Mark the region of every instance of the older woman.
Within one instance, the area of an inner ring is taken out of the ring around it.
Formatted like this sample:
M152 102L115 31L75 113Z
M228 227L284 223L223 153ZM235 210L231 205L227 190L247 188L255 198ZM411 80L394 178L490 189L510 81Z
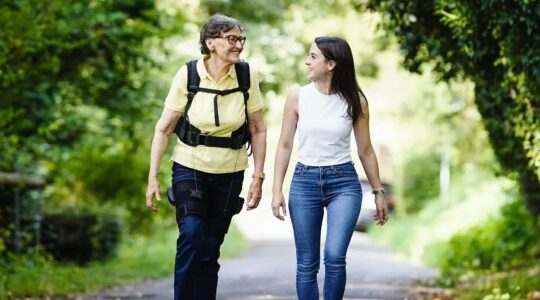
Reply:
M159 187L157 176L161 159L168 143L168 137L175 131L178 137L173 154L171 201L176 208L176 218L179 230L175 263L174 284L175 299L216 299L220 248L233 216L241 210L244 200L240 196L245 170L248 166L247 143L251 143L254 163L254 171L247 198L247 211L258 207L261 196L266 145L266 130L262 113L263 106L256 75L240 57L246 39L242 34L244 29L238 20L216 13L207 20L200 33L200 42L203 58L186 64L179 69L175 76L165 102L162 114L156 125L151 150L151 157L146 198L146 204L153 212L158 210L153 198L160 200Z

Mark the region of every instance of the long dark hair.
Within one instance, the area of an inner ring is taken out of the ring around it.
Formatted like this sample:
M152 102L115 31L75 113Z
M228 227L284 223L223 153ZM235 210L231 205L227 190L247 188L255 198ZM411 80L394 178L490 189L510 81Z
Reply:
M361 107L359 93L367 100L358 83L356 77L352 52L348 43L343 39L336 37L317 37L314 41L326 59L330 60L334 60L336 64L333 70L333 75L331 83L331 93L336 93L345 99L348 105L348 114L354 123L360 115L364 114Z

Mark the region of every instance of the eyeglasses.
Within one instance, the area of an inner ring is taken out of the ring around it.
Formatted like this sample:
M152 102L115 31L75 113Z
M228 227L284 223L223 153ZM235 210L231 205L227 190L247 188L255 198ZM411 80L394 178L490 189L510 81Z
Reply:
M220 38L227 39L228 43L232 46L235 46L238 41L239 41L241 45L244 45L246 41L246 37L244 36L229 35L225 36L219 36L215 38Z

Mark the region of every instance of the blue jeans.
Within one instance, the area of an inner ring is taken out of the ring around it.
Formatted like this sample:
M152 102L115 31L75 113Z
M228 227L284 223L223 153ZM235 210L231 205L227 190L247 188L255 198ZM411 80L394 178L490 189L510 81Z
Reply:
M177 241L177 251L175 259L174 280L174 299L190 300L194 299L201 300L211 300L216 299L219 266L220 247L228 230L233 214L224 212L221 208L224 201L235 200L239 198L242 186L244 171L222 174L212 174L194 170L178 164L174 163L172 168L173 172L172 181L176 202L176 211L179 234ZM181 205L187 201L195 201L197 205L186 210L182 209ZM190 192L195 189L202 193L200 198L192 198Z
M297 260L296 286L298 298L302 300L319 300L319 294L317 278L320 262L320 251L321 229L325 206L327 211L327 235L324 250L325 278L323 295L325 300L335 300L343 298L346 281L346 253L360 212L362 197L362 190L356 171L352 162L332 166L309 166L298 163L295 168L289 195L289 209L294 232Z

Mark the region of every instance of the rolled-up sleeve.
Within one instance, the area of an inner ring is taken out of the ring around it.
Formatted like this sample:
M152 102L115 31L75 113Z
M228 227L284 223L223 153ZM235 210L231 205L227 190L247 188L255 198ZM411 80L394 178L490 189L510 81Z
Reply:
M187 82L187 65L183 65L177 72L173 80L165 101L165 107L175 111L184 112L187 101L187 90L186 86Z

